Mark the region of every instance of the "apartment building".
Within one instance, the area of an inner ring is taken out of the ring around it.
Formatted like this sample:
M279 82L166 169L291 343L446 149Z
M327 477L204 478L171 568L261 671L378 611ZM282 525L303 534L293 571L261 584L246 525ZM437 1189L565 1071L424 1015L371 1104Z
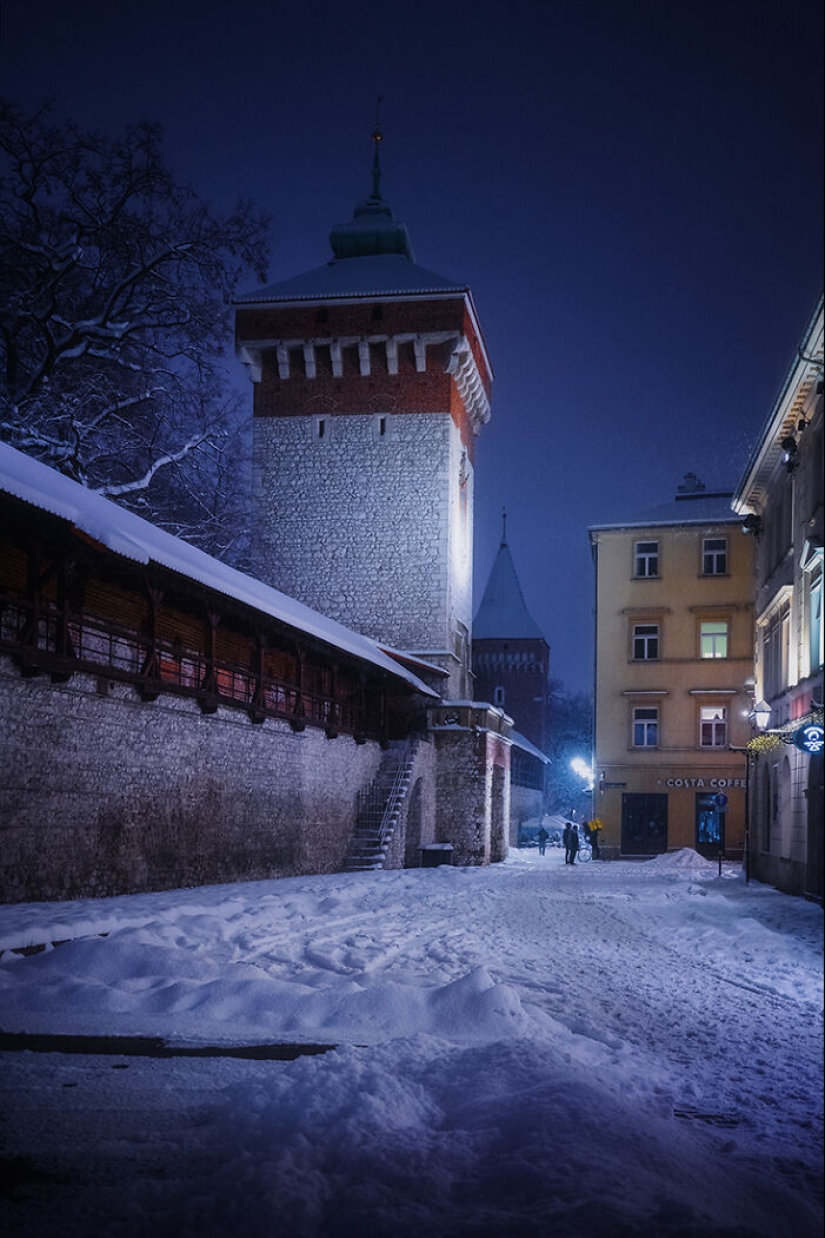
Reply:
M671 503L616 523L590 527L589 533L595 570L596 652L593 814L603 820L602 851L606 858L646 856L690 846L710 858L743 854L746 818L747 760L741 751L752 734L747 716L753 709L753 602L754 543L731 508L732 493L710 493L694 474L688 473Z

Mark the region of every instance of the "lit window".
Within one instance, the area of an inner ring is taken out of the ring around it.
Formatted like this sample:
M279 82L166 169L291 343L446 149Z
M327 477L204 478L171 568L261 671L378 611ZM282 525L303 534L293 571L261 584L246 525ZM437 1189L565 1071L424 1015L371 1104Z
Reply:
M723 748L727 746L727 729L726 708L721 706L706 706L700 708L700 747L705 748Z
M659 660L659 627L656 623L646 625L634 625L633 632L633 660Z
M656 747L658 743L658 707L638 707L633 709L633 746L638 748L647 747Z
M659 560L658 541L640 541L635 544L635 564L634 571L636 577L656 577L659 573Z
M727 621L708 621L700 623L700 657L704 659L709 658L726 658L728 654L728 632L729 626Z
M725 575L727 571L727 538L704 538L703 545L702 573L706 575Z

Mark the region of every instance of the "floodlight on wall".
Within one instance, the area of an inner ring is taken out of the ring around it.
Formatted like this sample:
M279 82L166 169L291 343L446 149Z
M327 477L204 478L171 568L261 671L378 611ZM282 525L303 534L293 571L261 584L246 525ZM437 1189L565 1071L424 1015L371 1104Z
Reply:
M761 516L755 513L751 513L746 516L742 524L742 533L749 534L758 537L762 530L762 520Z
M793 435L788 435L781 440L780 445L783 451L783 461L787 471L791 471L799 464L799 454L797 442Z

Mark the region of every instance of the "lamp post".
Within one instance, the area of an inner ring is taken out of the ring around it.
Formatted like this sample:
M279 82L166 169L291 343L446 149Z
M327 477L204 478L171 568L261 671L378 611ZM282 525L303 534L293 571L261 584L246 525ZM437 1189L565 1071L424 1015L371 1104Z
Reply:
M743 747L737 747L731 746L730 750L743 753L746 761L745 780L744 813L744 864L746 885L750 879L750 827L751 817L750 802L751 780L751 763L758 760L759 752L748 745ZM754 703L752 710L747 715L752 728L756 730L763 731L767 728L772 708L761 698Z

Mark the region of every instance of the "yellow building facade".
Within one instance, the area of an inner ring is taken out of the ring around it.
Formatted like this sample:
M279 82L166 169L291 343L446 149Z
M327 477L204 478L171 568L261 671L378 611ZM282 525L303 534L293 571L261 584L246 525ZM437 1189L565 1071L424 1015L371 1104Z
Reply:
M753 708L754 545L731 506L731 493L709 493L694 474L687 475L672 503L625 521L589 529L595 572L595 694L593 815L602 821L601 851L605 858L644 856L690 847L711 858L743 854L748 789L746 763L741 751L752 733L748 717Z

